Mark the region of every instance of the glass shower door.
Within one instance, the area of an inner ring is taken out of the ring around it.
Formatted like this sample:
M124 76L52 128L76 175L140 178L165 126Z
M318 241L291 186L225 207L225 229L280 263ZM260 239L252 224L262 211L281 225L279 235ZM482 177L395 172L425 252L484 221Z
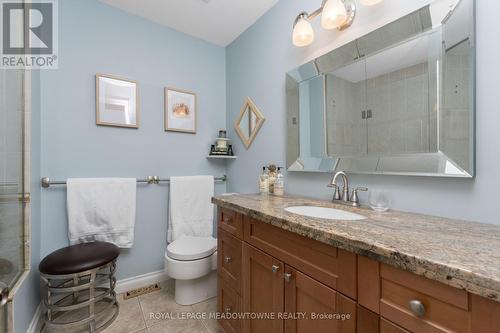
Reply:
M12 289L22 274L25 268L24 229L24 207L27 197L24 191L24 100L23 88L24 70L0 69L0 333L5 332L7 323L6 305L8 298L8 291Z

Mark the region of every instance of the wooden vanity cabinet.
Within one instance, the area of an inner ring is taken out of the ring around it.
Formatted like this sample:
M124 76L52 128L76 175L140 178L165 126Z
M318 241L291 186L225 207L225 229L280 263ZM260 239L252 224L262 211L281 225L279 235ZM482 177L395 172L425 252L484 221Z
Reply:
M226 333L307 333L311 332L358 333L485 333L500 332L500 303L467 292L381 263L296 234L223 208L219 208L218 225L218 312L236 315L221 318L219 321ZM417 311L409 305L417 305ZM317 316L313 321L312 314Z
M239 320L222 318L220 323L226 332L261 333L282 333L336 332L356 333L356 301L350 297L356 298L356 255L277 228L226 209L219 209L218 250L219 299L218 312L227 314L238 308L245 317ZM347 295L342 294L339 290L344 291Z
M357 299L356 278L356 255L329 245L310 239L257 220L244 216L244 224L243 233L245 242L277 258L290 266L298 269L307 275L333 289L340 292L353 299Z
M263 319L244 320L244 332L294 333L321 332L356 332L355 323L355 314L356 302L294 268L283 263L275 258L244 242L243 247L243 312L271 317ZM349 318L332 319L335 314L349 314ZM304 314L298 317L294 314Z

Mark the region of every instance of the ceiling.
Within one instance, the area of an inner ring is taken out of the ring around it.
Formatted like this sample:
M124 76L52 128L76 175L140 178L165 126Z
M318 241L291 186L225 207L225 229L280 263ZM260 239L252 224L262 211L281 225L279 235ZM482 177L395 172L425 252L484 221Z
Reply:
M221 46L227 46L266 12L278 2L277 0L165 0L99 0L102 2L130 13L147 19L187 34Z

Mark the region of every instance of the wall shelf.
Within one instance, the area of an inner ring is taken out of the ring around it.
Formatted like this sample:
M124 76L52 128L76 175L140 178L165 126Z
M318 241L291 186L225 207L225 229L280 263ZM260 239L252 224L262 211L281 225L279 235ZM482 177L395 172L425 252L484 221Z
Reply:
M237 156L232 156L216 155L209 155L208 154L207 159L220 159L233 160L237 158Z

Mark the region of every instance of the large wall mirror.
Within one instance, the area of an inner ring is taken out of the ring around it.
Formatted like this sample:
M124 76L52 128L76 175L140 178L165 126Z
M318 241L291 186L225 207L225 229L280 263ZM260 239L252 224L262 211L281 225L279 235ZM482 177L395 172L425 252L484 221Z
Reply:
M326 54L287 73L287 165L289 171L332 172L343 170L355 173L472 177L474 173L475 50L474 39L474 0L438 0L425 7Z

